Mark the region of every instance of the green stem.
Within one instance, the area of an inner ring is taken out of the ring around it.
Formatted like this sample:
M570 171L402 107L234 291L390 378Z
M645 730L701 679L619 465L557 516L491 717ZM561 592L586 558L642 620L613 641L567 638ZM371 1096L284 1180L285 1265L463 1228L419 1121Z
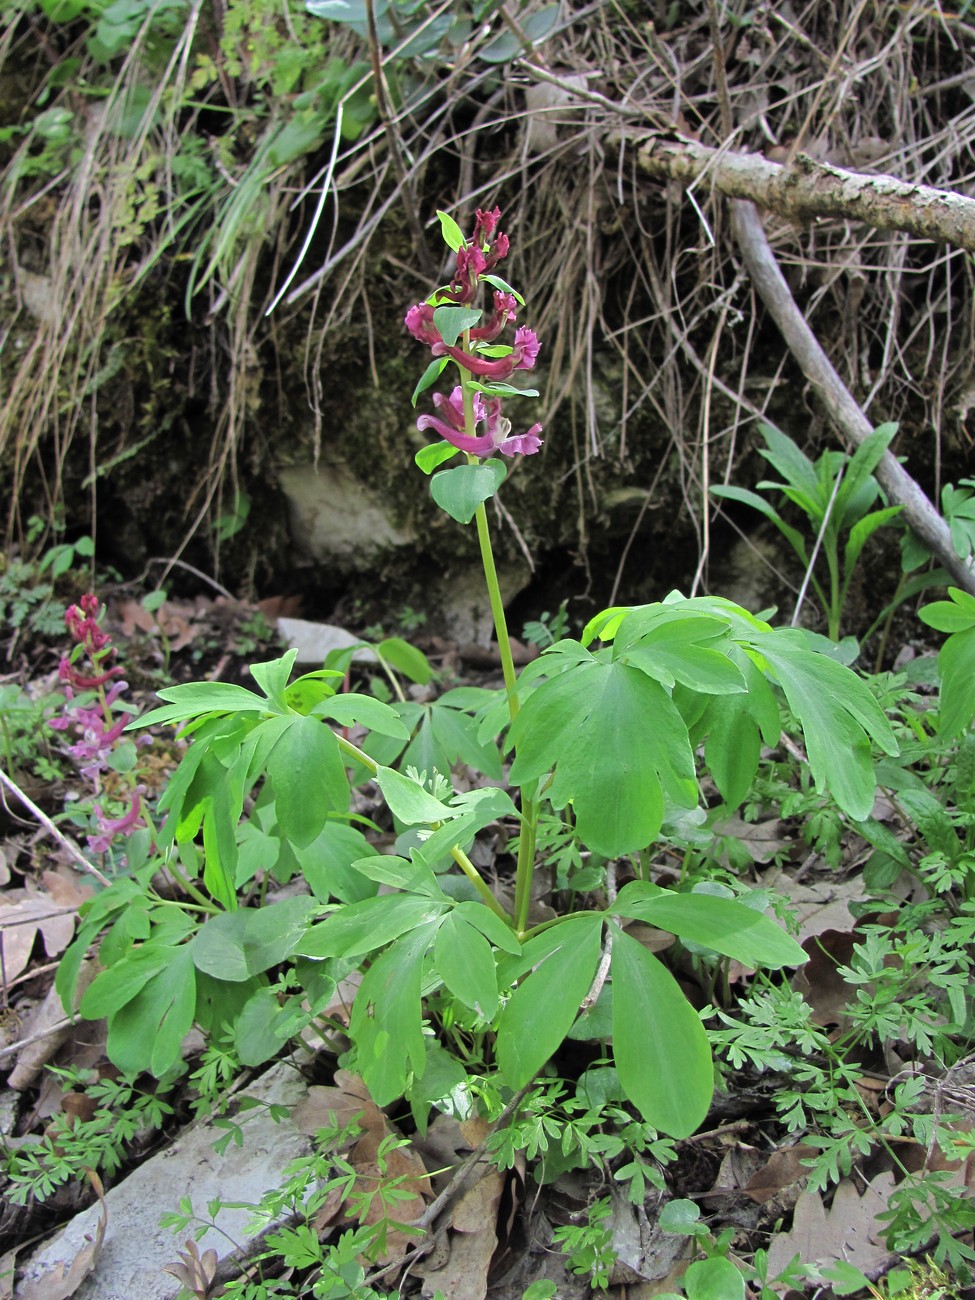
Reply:
M488 906L505 921L509 921L507 914L464 851L457 845L450 850L452 856ZM367 768L373 777L377 775L380 765L360 748L341 736L337 736L340 749Z
M481 503L474 512L482 563L492 613L511 721L517 717L520 707L516 677L506 619L494 557L485 505ZM520 826L513 917L514 927L519 933L526 928L530 904L535 852L536 828L538 813L534 785L522 789L522 818ZM466 432L472 437L477 434L474 410L474 391L469 377L464 372L461 383ZM470 351L470 335L465 331L464 346ZM468 455L468 463L477 463L477 457Z
M165 865L168 871L190 897L196 900L202 909L212 914L218 913L220 909L214 906L206 897L183 873L176 865L175 860L171 860Z
M507 914L467 855L457 844L451 850L451 855L486 903L506 923L510 922Z

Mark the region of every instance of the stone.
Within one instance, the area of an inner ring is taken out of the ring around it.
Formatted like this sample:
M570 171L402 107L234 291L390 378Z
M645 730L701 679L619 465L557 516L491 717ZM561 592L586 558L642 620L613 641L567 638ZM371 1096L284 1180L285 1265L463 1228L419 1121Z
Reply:
M196 1225L179 1235L158 1226L163 1212L177 1210L181 1196L190 1196L195 1210L205 1216L207 1202L213 1199L257 1205L264 1193L283 1183L285 1166L312 1151L311 1139L300 1133L290 1119L272 1121L266 1106L281 1105L291 1112L308 1091L304 1079L291 1064L279 1062L247 1088L247 1094L267 1103L241 1115L244 1145L230 1144L221 1156L213 1148L222 1133L207 1118L192 1124L167 1148L140 1166L106 1194L107 1224L102 1247L93 1269L72 1295L79 1300L175 1300L181 1289L176 1277L161 1271L165 1265L178 1263L178 1253ZM30 1255L21 1266L23 1291L47 1276L69 1272L76 1258L95 1241L104 1209L96 1202ZM217 1217L223 1233L210 1228L197 1243L201 1255L212 1247L220 1260L248 1241L249 1209L226 1209Z
M320 668L328 654L333 650L340 650L355 646L360 646L353 654L353 662L374 664L378 662L374 652L361 644L361 639L340 626L288 617L280 617L276 620L278 633L288 646L298 651L296 664L305 667L312 666Z

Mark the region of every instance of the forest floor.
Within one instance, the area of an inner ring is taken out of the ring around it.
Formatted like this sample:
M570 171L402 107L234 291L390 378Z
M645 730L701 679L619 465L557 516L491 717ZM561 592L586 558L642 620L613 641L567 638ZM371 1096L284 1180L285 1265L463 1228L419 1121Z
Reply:
M964 1061L949 1070L918 1058L895 1032L856 1039L849 1014L859 992L851 963L868 896L862 871L871 847L841 825L811 835L809 818L760 804L720 826L721 863L776 901L811 960L784 991L806 1010L791 1027L784 1010L765 1028L764 1067L756 1033L738 1057L725 1051L709 1121L696 1134L635 1158L645 1173L634 1181L623 1108L605 1103L586 1131L578 1081L598 1058L599 1024L580 1027L559 1055L546 1100L509 1169L483 1166L424 1261L376 1280L375 1288L461 1300L574 1297L597 1293L629 1298L684 1294L694 1300L787 1296L974 1297L975 1292L924 1257L951 1238L950 1225L915 1233L916 1259L888 1245L890 1194L912 1174L942 1171L953 1196L966 1198L975 1179L970 1160L946 1160L922 1123L895 1125L897 1086L914 1079L913 1114L955 1113L957 1131L975 1114L969 1068ZM66 646L27 629L10 643L10 670L0 679L5 771L26 798L5 790L0 817L0 948L3 1002L0 1018L0 1193L0 1299L57 1300L73 1295L114 1299L104 1268L119 1233L147 1258L160 1215L179 1211L181 1198L246 1200L229 1171L187 1139L202 1123L210 1148L226 1136L237 1102L209 1116L195 1113L187 1075L170 1081L158 1115L146 1101L131 1129L121 1132L111 1113L118 1073L107 1058L100 1022L67 1023L53 989L54 974L75 933L78 911L100 888L69 847L82 837L94 793L50 722L62 700L57 663ZM248 606L219 597L167 602L153 610L121 592L108 600L108 618L135 708L147 710L161 685L188 680L247 681L246 664L279 653L273 624L283 605ZM341 1041L297 1043L266 1074L264 1087L284 1089L282 1124L299 1145L258 1144L248 1171L266 1191L332 1109L360 1112L372 1137L403 1136L405 1168L417 1186L478 1144L478 1131L443 1117L422 1136L406 1113L382 1114L337 1065ZM187 1296L217 1296L228 1266L187 1243L199 1222L162 1235L174 1275L147 1264L139 1296L176 1296L180 1276ZM494 685L491 668L422 633L415 636L447 684ZM175 764L173 743L161 734L140 756L140 778L151 806ZM789 1122L781 1095L821 1093L835 1072L822 1044L844 1043L842 1086ZM87 1235L67 1237L60 1262L24 1268L40 1241L86 1210ZM725 1008L742 1007L753 991L754 973L733 964L722 972ZM339 1197L311 1225L321 1241L331 1241L349 1220ZM509 869L502 842L484 847L478 866L503 889ZM681 975L696 1004L722 1000L691 959ZM737 1284L719 1270L680 1280L690 1260L740 1265ZM70 1146L72 1127L105 1157L97 1175ZM261 1090L261 1071L248 1070L228 1088L237 1099ZM277 1261L276 1277L300 1286L301 1261ZM198 1065L203 1044L195 1033L185 1045L190 1071ZM144 1077L126 1103L154 1095L154 1080ZM954 1240L972 1245L971 1223L962 1219ZM317 1290L257 1290L248 1294L326 1294ZM392 1244L389 1259L410 1246L405 1236ZM589 1141L583 1158L573 1144L580 1134ZM663 856L663 874L681 866ZM899 884L906 905L914 884ZM813 1275L790 1268L798 1257ZM536 905L545 907L546 875Z

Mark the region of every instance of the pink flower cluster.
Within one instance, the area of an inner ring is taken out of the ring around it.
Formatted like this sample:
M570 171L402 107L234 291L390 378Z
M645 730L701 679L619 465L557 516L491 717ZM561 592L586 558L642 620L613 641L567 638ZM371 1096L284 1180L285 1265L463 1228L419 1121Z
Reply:
M479 347L495 343L508 323L516 321L518 302L514 295L501 289L494 291L492 314L485 323L467 331L468 346L446 343L435 322L436 307L430 302L417 303L406 312L405 325L414 338L430 348L434 357L451 357L469 377L488 383L506 381L516 369L530 370L535 366L540 344L533 330L523 327L516 328L510 351L500 356L483 355ZM510 436L510 422L501 416L501 398L493 397L486 404L479 392L474 395L474 423L485 426L482 434L471 434L466 425L460 386L449 397L433 396L440 416L424 415L417 420L418 430L432 429L448 442L471 455L487 456L498 450L504 455L533 454L541 447L541 424L534 424L526 434ZM449 286L435 295L436 306L470 306L476 298L481 277L490 273L509 250L509 239L497 229L501 214L499 207L489 212L477 211L473 237L457 251L456 272Z
M101 775L108 770L110 756L132 715L121 710L115 716L114 706L127 687L127 682L117 679L123 670L119 665L105 666L118 653L99 623L100 602L93 593L81 597L80 606L71 605L65 613L65 623L76 644L69 656L62 656L59 665L59 677L64 685L65 705L61 716L50 720L50 726L59 732L72 731L78 738L66 750L80 765L81 774L99 788ZM114 840L145 824L141 814L141 800L146 788L137 784L128 796L128 807L121 817L108 818L99 802L92 807L97 833L88 836L88 846L93 852L106 853ZM151 744L150 737L140 737L136 743ZM85 692L77 698L75 691Z

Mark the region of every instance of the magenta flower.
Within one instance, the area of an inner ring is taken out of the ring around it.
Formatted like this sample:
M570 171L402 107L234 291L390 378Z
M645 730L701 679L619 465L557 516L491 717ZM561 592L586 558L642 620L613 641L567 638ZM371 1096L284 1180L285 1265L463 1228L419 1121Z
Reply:
M423 302L414 305L408 310L404 322L411 335L418 341L428 346L443 345L442 337L433 323L433 317L434 309L429 303Z
M472 341L490 342L498 337L509 320L515 321L517 313L517 301L514 296L497 290L494 295L494 311L486 325L470 329L470 337Z
M95 804L93 810L99 833L87 836L87 843L90 850L97 853L105 853L109 851L113 840L120 836L127 836L145 823L141 816L141 797L145 792L145 787L139 784L134 790L129 810L119 819L110 819L105 816L100 804Z
M486 432L479 435L467 434L463 406L462 388L457 386L449 397L439 394L434 394L433 401L441 417L423 414L417 421L417 428L421 431L432 430L455 447L472 455L486 457L497 451L507 456L519 454L529 455L537 452L542 444L540 437L542 426L536 423L525 434L510 436L511 422L501 415L501 398L493 398L486 405L480 392L474 394L473 407L476 426L484 424Z
M448 355L472 374L480 378L499 381L507 379L516 369L533 369L540 345L534 331L521 326L516 332L512 352L506 356L493 359L466 352L463 348L439 343L432 345L433 356Z

